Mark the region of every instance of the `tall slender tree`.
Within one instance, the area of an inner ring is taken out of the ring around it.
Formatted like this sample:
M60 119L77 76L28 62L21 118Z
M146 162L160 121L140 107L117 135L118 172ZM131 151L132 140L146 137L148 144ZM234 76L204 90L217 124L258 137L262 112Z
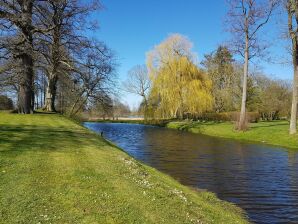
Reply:
M288 133L293 134L297 133L297 114L298 92L298 1L296 0L287 0L286 5L286 7L288 15L288 30L292 45L292 59L294 72L293 79L292 103L291 114L290 125L290 129ZM294 22L295 24L292 23Z
M229 10L227 16L227 23L230 31L233 37L233 46L234 50L244 58L243 73L243 79L242 96L240 116L238 126L238 130L245 130L246 116L247 88L249 69L249 61L253 58L261 55L262 51L267 47L263 45L258 37L259 32L268 22L271 16L273 11L276 7L279 1L275 0L226 0L229 6Z

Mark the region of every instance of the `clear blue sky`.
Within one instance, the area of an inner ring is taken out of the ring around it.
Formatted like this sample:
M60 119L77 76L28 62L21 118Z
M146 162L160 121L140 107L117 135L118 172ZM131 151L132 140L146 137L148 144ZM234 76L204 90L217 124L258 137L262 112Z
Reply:
M224 0L103 0L104 9L96 15L100 28L98 31L92 34L98 39L103 41L116 52L119 64L118 71L120 81L125 80L129 69L138 64L144 64L147 52L166 38L170 33L179 33L188 37L194 44L194 50L198 55L201 61L204 54L209 53L215 50L219 44L223 43L229 39L229 34L224 31L224 25L223 21L226 13L226 5ZM268 75L284 79L291 79L292 75L291 67L282 65L265 63L261 62L264 71ZM122 101L127 103L131 106L137 106L140 101L139 97L124 93L122 96ZM279 38L276 31L281 28L271 23L267 28L267 32L274 42ZM279 45L270 49L274 56L284 54L285 49ZM275 43L271 42L272 46Z

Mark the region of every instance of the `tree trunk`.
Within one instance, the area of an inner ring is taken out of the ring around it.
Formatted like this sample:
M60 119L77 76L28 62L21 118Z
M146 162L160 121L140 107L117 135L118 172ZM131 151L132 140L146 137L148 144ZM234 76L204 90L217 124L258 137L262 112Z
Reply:
M296 134L297 132L297 108L298 98L297 94L298 82L298 66L295 66L294 71L293 84L293 88L292 105L291 112L290 129L290 134Z
M32 99L34 95L33 86L33 55L32 20L32 11L33 5L32 1L28 0L27 1L23 1L22 6L22 11L21 15L22 25L21 30L24 40L22 44L22 52L16 56L20 61L20 77L19 96L18 109L19 113L28 114L33 112Z
M145 107L144 105L144 120L147 120L148 118L148 103L147 99L145 95L143 95L144 103Z
M289 0L287 1L288 21L288 28L292 43L292 56L294 72L293 81L293 90L291 114L290 127L289 133L294 135L297 131L297 115L298 89L297 91L298 85L298 43L297 38L298 38L296 30L293 25L293 16L295 16L296 25L297 27L298 16L297 1L293 2ZM294 6L295 12L292 11L293 7L291 6Z
M60 63L61 54L60 50L61 32L60 33L61 25L60 23L61 13L57 8L54 9L53 19L53 23L55 27L52 32L52 34L53 42L51 47L52 51L50 56L52 65L51 66L51 70L50 74L48 78L48 84L46 94L46 99L44 109L45 110L49 112L56 112L55 104L57 88L58 74Z
M245 55L244 67L243 80L243 86L242 99L241 106L240 117L238 126L238 130L243 130L247 127L245 127L246 119L246 110L247 92L247 86L248 72L249 54L249 43L248 38L246 38Z
M48 82L48 86L47 87L45 101L44 110L50 112L56 112L55 106L55 102L57 89L57 75L50 75Z

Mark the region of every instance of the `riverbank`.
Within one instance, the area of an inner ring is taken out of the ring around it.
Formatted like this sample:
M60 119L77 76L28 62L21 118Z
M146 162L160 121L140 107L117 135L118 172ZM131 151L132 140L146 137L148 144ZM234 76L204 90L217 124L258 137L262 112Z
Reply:
M247 223L240 209L229 203L221 201L212 193L196 191L182 185L168 176L133 159L125 153L90 131L62 116L41 114L29 115L23 115L0 113L0 223L143 223Z
M159 119L161 120L155 119L150 119L146 120L142 119L133 119L133 118L131 119L94 119L82 119L82 122L90 122L107 123L121 123L136 124L151 125L155 126L164 127L169 123L175 120L176 119Z
M242 132L236 131L234 128L234 124L230 122L190 122L169 122L166 127L174 129L189 131L193 133L205 134L206 135L224 138L234 139L236 140L257 142L294 149L298 149L298 134L294 135L289 135L288 129L289 129L289 121L277 121L265 122L253 123L249 124L249 130Z

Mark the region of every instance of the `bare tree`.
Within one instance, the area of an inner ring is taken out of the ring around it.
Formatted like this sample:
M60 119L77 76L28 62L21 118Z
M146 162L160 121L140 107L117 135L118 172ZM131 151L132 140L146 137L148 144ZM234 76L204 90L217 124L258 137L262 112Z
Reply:
M48 5L44 9L44 14L41 20L42 22L41 26L49 27L53 27L50 31L40 36L39 42L41 46L39 49L42 53L44 57L44 65L42 66L46 73L48 78L48 84L46 92L46 98L44 108L44 110L53 112L56 111L55 106L55 101L57 89L57 84L60 74L72 68L71 63L72 58L70 56L74 50L81 51L83 47L88 47L88 39L82 33L88 29L94 28L94 26L88 24L86 19L90 13L100 8L99 2L95 0L87 3L76 0L48 0Z
M237 129L241 130L245 130L246 114L247 89L247 85L249 70L249 62L252 58L260 56L263 51L267 46L261 43L260 39L258 35L261 28L265 26L268 22L272 14L273 10L277 7L278 1L276 0L226 0L229 6L229 10L227 15L227 19L229 30L233 36L233 46L234 50L244 58L243 77L243 81L242 96L240 117Z
M288 28L289 34L292 44L292 57L294 72L293 81L292 106L291 110L290 129L290 134L294 134L297 133L297 114L298 92L298 41L298 1L296 0L287 0L286 5L286 7L288 15Z
M76 114L85 106L89 104L103 103L111 98L110 95L113 95L115 87L115 75L114 71L115 67L114 56L113 52L103 43L99 42L91 43L89 47L85 52L79 52L78 55L73 62L73 69L71 72L71 77L73 81L74 87L72 91L75 97L69 110L69 115L71 116Z
M6 58L9 64L14 60L14 65L19 64L17 72L19 76L19 87L18 108L19 112L28 114L33 112L33 105L32 101L33 97L33 67L34 63L33 52L33 36L35 29L33 22L33 5L35 1L33 0L15 1L9 0L0 2L0 20L2 32L1 39L1 49L6 48L6 54L0 56Z
M146 114L148 107L148 102L147 95L149 90L151 86L151 81L148 75L148 73L147 69L145 65L138 65L134 67L128 72L128 78L123 84L125 91L134 94L141 96L143 99L144 107L144 113L146 119Z

